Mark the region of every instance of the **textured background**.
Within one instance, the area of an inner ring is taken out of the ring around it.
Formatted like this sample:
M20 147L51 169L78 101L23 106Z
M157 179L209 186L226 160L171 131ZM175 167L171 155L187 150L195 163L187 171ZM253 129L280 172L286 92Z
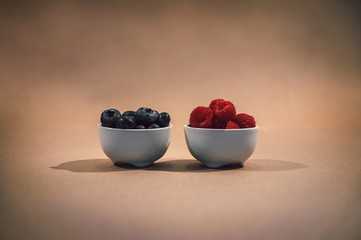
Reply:
M0 1L0 188L1 194L0 235L1 239L98 239L102 237L130 239L201 239L254 239L264 237L271 239L359 239L361 218L361 140L361 29L361 5L359 1L82 1ZM232 101L239 111L254 115L261 128L257 150L243 168L206 169L192 158L186 147L182 125L187 123L190 111L197 105L208 105L213 98L224 98ZM148 106L171 114L174 127L171 146L160 162L146 169L118 168L112 166L100 149L96 128L100 114L105 108L116 107L122 112L142 106Z

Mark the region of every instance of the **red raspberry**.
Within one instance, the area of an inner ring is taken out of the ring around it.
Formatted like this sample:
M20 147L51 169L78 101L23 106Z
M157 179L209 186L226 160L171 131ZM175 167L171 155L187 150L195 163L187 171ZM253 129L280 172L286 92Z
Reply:
M251 128L256 126L256 123L254 117L250 115L243 113L239 113L241 114L237 114L234 121L237 123L240 128Z
M229 101L220 101L215 104L213 109L216 119L222 122L227 122L231 120L234 120L236 115L236 111L234 105Z
M213 123L212 128L219 129L225 129L227 124L226 122L220 121L218 119L214 119Z
M240 128L236 123L232 121L228 121L226 127L226 129L239 129Z
M208 108L209 107L198 106L191 112L190 117L190 122L189 126L193 127L204 128L210 128L212 127L213 117L213 113L212 109Z
M218 102L224 101L224 99L215 99L213 100L212 100L209 106L209 109L210 107L213 111L215 106Z

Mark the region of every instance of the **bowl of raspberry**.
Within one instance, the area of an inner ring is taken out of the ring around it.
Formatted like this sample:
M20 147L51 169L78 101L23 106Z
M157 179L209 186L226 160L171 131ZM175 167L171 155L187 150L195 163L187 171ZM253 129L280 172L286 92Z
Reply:
M184 125L184 130L187 146L192 156L209 168L218 168L230 164L238 163L243 166L246 160L250 158L254 151L257 143L259 126L257 125L253 116L245 113L236 113L236 110L232 102L221 99L214 99L208 107L202 106L196 107L190 114L189 124Z
M100 118L101 123L97 124L100 143L102 149L106 156L112 161L114 165L118 165L122 163L127 163L137 167L146 167L162 157L166 152L170 143L172 124L170 124L170 117L168 113L164 112L160 113L157 111L147 107L143 107L135 111L125 111L122 115L118 110L113 108L103 111Z

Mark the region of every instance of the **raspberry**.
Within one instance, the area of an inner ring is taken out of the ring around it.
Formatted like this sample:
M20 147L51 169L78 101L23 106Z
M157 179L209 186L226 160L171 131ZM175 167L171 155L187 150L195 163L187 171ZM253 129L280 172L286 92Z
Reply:
M190 121L189 119L190 124L188 124L192 127L206 128L210 128L212 127L213 117L213 113L212 109L208 108L209 107L198 106L191 112L190 117Z
M219 129L225 129L227 124L226 122L220 121L218 119L214 119L212 126L212 128Z
M218 102L224 101L224 99L215 99L213 100L212 100L209 106L209 109L210 107L213 111L215 106Z
M236 115L236 111L234 105L229 101L218 101L214 106L213 110L215 115L216 119L222 122L227 122L231 120L234 120Z
M240 128L236 123L232 121L228 121L226 127L226 129L239 129Z
M240 128L251 128L256 126L256 123L254 117L250 115L243 113L239 113L241 114L237 114L234 121L237 123Z

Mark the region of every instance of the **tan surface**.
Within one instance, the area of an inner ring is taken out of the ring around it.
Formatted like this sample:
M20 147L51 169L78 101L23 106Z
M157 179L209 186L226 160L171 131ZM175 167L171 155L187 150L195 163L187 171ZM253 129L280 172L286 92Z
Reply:
M361 133L360 28L360 5L353 2L340 4L335 1L312 3L245 3L236 1L208 2L185 1L181 3L143 2L118 4L112 1L73 2L58 4L2 4L0 18L0 90L0 161L0 239L267 239L360 239L361 209ZM186 148L182 126L187 122L190 111L197 105L207 105L211 99L220 97L233 101L239 111L254 115L261 128L258 145L254 154L243 168L207 169L193 159ZM174 128L171 145L165 157L147 169L120 168L112 166L100 149L96 128L101 110L114 106L122 111L147 106L171 113Z

